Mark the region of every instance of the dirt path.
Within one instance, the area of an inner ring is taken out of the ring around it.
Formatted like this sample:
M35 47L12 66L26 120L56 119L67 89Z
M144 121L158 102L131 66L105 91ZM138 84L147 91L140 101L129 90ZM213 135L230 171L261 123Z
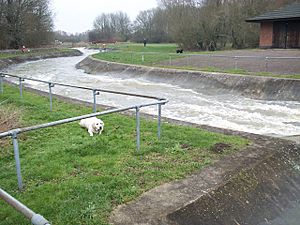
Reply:
M277 74L300 74L300 58L296 59L286 58L289 57L300 57L300 50L287 50L277 49L261 50L236 50L232 51L212 52L212 54L192 55L183 58L177 59L172 59L170 63L170 60L162 64L164 65L179 66L199 68L205 68L212 67L220 69L240 69L245 70L251 72L269 72ZM271 57L284 57L280 59L274 59Z

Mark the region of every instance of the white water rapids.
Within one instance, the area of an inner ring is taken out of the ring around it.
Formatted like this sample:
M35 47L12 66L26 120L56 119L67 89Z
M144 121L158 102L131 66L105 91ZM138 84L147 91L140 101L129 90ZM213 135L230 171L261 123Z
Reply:
M50 59L28 62L12 66L7 69L8 73L21 76L62 83L104 89L148 95L168 98L169 102L162 109L162 116L195 123L259 134L274 136L283 136L300 135L300 102L286 101L273 101L255 100L240 96L236 96L228 93L214 94L208 90L203 90L203 92L196 92L190 89L184 89L178 86L171 85L167 83L157 83L151 82L142 76L136 77L125 74L100 73L95 75L90 75L81 70L75 69L75 64L84 59L87 55L96 52L81 49L85 55L78 57L71 57ZM149 100L131 97L102 93L97 98L97 103L100 104L118 107L122 107L144 102L149 102ZM52 93L92 102L93 98L91 91L85 91L77 89L55 86ZM25 85L41 90L48 91L48 86L37 82L29 81L25 81ZM142 112L153 114L157 114L157 107L142 108Z

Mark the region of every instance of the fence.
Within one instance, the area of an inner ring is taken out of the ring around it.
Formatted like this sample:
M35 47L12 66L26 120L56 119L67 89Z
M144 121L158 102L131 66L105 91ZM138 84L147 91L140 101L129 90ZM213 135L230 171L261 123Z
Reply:
M245 70L242 72L267 72L281 74L300 74L300 57L280 57L252 56L230 55L206 54L182 54L168 53L146 52L142 53L130 52L128 54L129 63L136 64L140 64L155 65L171 67L188 67L207 70L213 70L211 69L220 70L229 70L234 69ZM152 61L154 55L159 61L156 60Z
M42 216L38 214L37 214L30 209L14 198L2 189L0 187L0 198L2 198L6 203L10 205L30 220L33 225L50 225L49 221L48 221Z
M35 81L48 84L49 90L50 110L52 110L52 88L57 85L87 90L91 90L93 97L93 109L94 113L84 115L65 119L48 123L23 128L19 128L0 133L0 138L11 137L13 141L14 153L15 158L18 183L19 190L22 190L23 186L22 180L20 160L19 156L18 135L21 133L59 125L72 122L91 117L110 114L120 112L126 111L134 109L135 110L136 126L136 144L137 152L141 151L140 150L140 108L156 105L158 106L158 110L157 119L158 120L157 133L159 139L161 135L161 118L162 106L168 102L168 99L149 96L129 93L113 91L101 89L93 89L91 88L72 85L58 83L40 80L31 78L27 78L9 74L1 73L0 76L0 93L3 93L4 89L3 83L4 81L3 77L10 77L17 78L19 82L20 97L23 98L23 81L28 80ZM102 92L103 92L121 95L131 96L156 100L153 102L131 106L122 108L114 109L109 110L100 112L96 112L96 96L100 94Z

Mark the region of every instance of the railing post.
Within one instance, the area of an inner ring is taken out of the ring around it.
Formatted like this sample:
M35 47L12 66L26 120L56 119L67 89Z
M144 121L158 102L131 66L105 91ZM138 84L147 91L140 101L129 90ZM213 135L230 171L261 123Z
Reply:
M20 93L20 97L23 98L22 85L22 81L24 81L24 79L20 78L19 79L19 85Z
M136 108L136 141L137 153L141 152L140 151L140 109L137 105Z
M100 92L95 89L93 91L93 111L94 113L97 111L97 107L96 104L97 106L97 101L96 96L100 94Z
M52 105L53 107L52 100L52 89L55 85L51 83L48 83L49 87L49 95L50 107L50 111L52 111Z
M158 104L158 134L157 132L158 136L158 139L160 139L161 135L161 104Z
M235 64L235 69L239 68L238 67L238 57L236 56L234 56Z
M267 73L268 71L268 63L269 57L265 57L265 69Z
M0 92L2 95L4 90L3 85L3 79L4 75L0 73Z
M18 182L18 189L21 191L23 188L22 180L21 169L19 153L19 148L18 143L17 134L15 131L12 135L14 151L14 155L16 166L16 170Z

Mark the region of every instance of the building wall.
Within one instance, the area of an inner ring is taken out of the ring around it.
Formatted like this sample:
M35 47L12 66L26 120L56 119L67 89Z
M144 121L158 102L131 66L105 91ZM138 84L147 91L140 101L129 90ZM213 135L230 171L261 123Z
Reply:
M260 27L260 48L271 48L273 44L273 22L261 22Z

